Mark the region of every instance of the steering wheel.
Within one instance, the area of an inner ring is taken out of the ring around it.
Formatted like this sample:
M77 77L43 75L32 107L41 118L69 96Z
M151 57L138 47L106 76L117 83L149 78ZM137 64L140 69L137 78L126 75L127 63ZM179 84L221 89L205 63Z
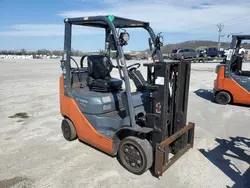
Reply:
M130 65L127 67L128 71L133 71L138 69L141 65L140 63L135 63L131 65ZM134 67L135 66L137 67Z
M80 65L82 69L83 67L83 62L86 56L87 58L87 55L86 55L82 56L82 58L80 60Z
M140 63L134 63L134 64L127 66L128 71L131 71L136 70L141 66ZM113 66L114 68L118 68L122 69L122 67L117 65L118 66ZM136 66L137 65L136 69L135 67L133 68L130 67Z
M236 53L234 54L236 58L239 58L243 60L244 59L244 55L242 54Z

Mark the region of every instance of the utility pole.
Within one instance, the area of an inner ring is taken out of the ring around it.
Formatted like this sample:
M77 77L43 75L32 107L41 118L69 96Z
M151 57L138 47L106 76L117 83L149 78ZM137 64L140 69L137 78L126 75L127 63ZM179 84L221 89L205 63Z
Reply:
M221 44L221 37L223 37L223 35L221 35L222 30L224 27L224 25L220 23L220 24L217 25L218 29L218 50L220 50Z

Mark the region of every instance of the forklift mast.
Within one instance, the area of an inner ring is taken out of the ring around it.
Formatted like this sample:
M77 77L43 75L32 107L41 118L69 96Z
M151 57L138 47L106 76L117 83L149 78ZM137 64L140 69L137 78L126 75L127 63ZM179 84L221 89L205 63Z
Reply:
M230 78L230 74L233 62L237 62L236 61L240 52L240 48L242 44L242 41L246 40L250 40L250 35L232 35L232 38L230 44L230 49L228 57L226 58L225 65L225 78ZM242 62L240 63L238 63L236 68L240 70L242 69ZM217 65L216 69L216 73L218 73L218 71L221 65Z
M186 126L188 102L189 88L190 75L191 63L187 61L172 61L170 62L161 62L148 64L144 64L148 70L147 80L150 84L158 86L158 90L151 93L151 113L147 114L148 125L154 129L152 139L152 146L156 149L155 162L156 160L155 169L155 175L161 175L165 171L179 158L188 150L193 147L194 131L194 123L190 123ZM172 158L169 159L169 153L175 154Z

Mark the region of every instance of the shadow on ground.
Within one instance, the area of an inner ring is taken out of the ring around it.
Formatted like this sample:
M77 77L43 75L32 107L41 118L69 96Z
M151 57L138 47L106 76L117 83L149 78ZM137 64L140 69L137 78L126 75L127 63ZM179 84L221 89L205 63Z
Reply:
M233 188L250 188L250 166L249 168L250 162L250 139L241 137L233 137L235 138L230 137L230 140L221 139L217 138L215 140L220 144L215 148L206 152L203 148L198 150L215 165L224 173L234 182ZM244 172L242 172L231 162L236 159L248 164L248 169ZM227 186L227 188L230 188L230 186Z
M199 89L193 92L195 93L195 94L200 97L206 100L213 102L213 97L214 99L213 95L213 91L211 90L203 89Z
M15 177L11 179L8 179L0 180L0 187L3 188L18 187L27 188L25 187L29 188L27 187L32 187L32 181L29 179L25 177Z

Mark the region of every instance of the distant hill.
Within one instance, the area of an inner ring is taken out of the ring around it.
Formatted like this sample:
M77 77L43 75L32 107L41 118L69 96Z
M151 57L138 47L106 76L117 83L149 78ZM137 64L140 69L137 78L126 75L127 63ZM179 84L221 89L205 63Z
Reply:
M169 44L165 45L162 49L164 54L165 53L171 53L173 49L180 48L189 48L196 49L210 47L216 47L218 46L218 42L214 41L202 41L199 40L195 41L187 41L179 43L171 44ZM225 49L229 48L230 43L222 42L220 47ZM244 47L250 49L250 44L245 44Z

